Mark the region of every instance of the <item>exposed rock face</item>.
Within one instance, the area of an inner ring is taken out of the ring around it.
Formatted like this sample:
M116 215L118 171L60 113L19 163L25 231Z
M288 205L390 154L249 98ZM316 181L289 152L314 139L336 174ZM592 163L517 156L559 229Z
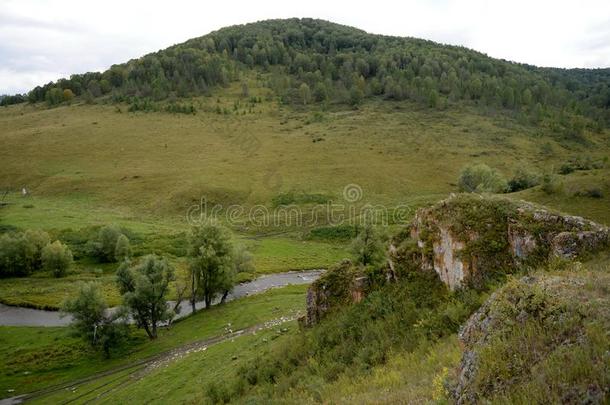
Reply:
M448 229L440 227L440 240L433 242L433 251L434 255L433 262L433 267L440 278L452 290L459 287L465 276L471 272L472 268L469 262L461 259L456 255L465 248L465 243L457 239L450 233Z
M306 301L306 316L304 322L305 326L311 326L319 322L329 310L338 305L355 303L359 302L365 297L368 284L367 277L363 276L353 265L349 260L344 260L339 264L330 269L310 286L307 292Z
M569 259L576 257L587 251L596 251L608 246L610 234L608 228L579 217L556 214L528 203L496 198L488 198L472 195L453 196L432 206L418 210L411 226L410 236L416 240L421 260L420 266L422 270L434 270L451 290L461 287L466 283L475 282L491 269L508 268L521 264L536 263L554 256Z
M548 361L556 365L557 354L566 352L573 353L585 348L591 352L591 344L586 325L592 321L606 328L610 325L609 296L603 285L610 281L610 275L602 273L592 277L590 273L581 275L555 276L528 276L511 282L491 295L489 299L476 311L462 327L458 336L464 351L453 382L449 386L457 404L493 403L493 395L504 392L512 393L512 387L526 384L537 366ZM567 377L561 386L554 389L559 392L560 403L603 403L603 398L610 393L610 388L596 382L585 373L579 379ZM538 325L545 337L520 335L518 331L529 326ZM505 345L505 341L517 334L524 347ZM586 291L586 286L593 280L600 282L596 292ZM507 371L514 374L512 378L501 375ZM482 368L487 374L484 380L481 376ZM522 361L530 356L536 361ZM506 352L497 353L497 348ZM558 401L546 398L551 403ZM559 358L567 357L563 353ZM539 373L545 373L543 367Z

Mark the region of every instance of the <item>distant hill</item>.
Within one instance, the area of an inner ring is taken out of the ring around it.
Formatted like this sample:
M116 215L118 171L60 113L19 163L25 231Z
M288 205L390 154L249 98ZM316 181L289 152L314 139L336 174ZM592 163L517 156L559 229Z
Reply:
M328 103L359 104L364 98L378 96L390 99L413 100L432 108L442 109L448 104L467 103L489 108L518 111L537 121L551 110L593 118L592 122L569 122L568 131L577 131L584 125L603 127L610 123L610 69L567 69L541 68L492 58L468 48L444 45L420 39L373 35L358 29L321 20L296 19L270 20L228 27L122 64L112 66L108 71L74 75L33 89L26 97L30 102L60 103L73 95L63 93L67 88L77 97L96 98L105 96L115 101L133 102L135 98L156 101L207 94L215 88L239 80L243 73L252 70L265 75L267 86L282 102L293 104ZM25 97L14 97L4 103L25 101Z

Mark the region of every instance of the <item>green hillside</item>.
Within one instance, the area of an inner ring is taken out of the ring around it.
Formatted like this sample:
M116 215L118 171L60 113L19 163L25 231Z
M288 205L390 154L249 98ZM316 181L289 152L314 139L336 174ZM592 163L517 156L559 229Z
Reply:
M417 209L463 191L503 195L610 225L610 69L564 69L542 68L491 58L473 50L418 39L381 36L317 19L269 20L225 28L99 72L76 74L0 101L0 304L57 310L81 282L96 281L109 307L123 303L116 281L119 258L112 240L110 259L94 255L104 230L112 230L128 239L131 258L136 264L147 254L161 255L176 269L165 299L178 299L194 259L189 236L192 227L213 216L230 230L229 243L251 251L253 267L230 276L234 283L284 271L329 268L355 253L351 243L367 219L383 249L381 263L356 265L373 285L368 296L354 305L343 305L312 329L300 329L295 320L306 307L305 286L292 286L241 299L196 314L161 330L157 341L133 327L131 337L107 359L63 328L0 327L0 342L5 355L0 381L0 399L45 388L31 399L42 402L98 402L279 403L388 403L449 402L462 351L456 334L469 317L497 290L499 306L515 298L533 304L524 335L513 335L512 311L488 345L474 348L482 353L481 380L471 382L481 400L530 403L545 398L571 403L566 387L574 387L577 400L588 390L593 403L607 393L608 372L602 361L606 356L608 251L570 261L549 261L499 275L479 290L449 291L434 273L411 272L416 241L404 237L401 280L392 283L385 268L390 244L404 236ZM28 239L43 236L31 230L45 230L49 242L59 240L70 249L75 261L61 278L44 266ZM529 335L554 316L556 307L568 314L555 327L579 345L576 353L546 351L555 338L545 331L539 338ZM538 297L536 287L519 285L525 275L553 284L552 293ZM531 367L533 359L510 347L522 345L541 355L539 369ZM493 224L474 215L473 227ZM564 287L569 294L559 301L554 294ZM237 328L249 329L248 336L232 335ZM590 303L588 311L578 312L579 303ZM480 242L495 255L494 243ZM523 377L541 370L538 380ZM20 259L28 265L13 270Z

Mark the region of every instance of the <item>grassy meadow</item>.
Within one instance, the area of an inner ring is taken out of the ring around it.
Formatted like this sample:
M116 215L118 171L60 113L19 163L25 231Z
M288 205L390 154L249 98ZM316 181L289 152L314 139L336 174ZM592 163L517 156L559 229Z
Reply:
M306 285L284 287L248 297L203 311L177 322L169 329L162 329L158 338L150 342L141 331L135 331L127 344L109 360L105 360L100 353L93 350L81 340L71 336L70 328L22 327L0 327L0 353L2 353L0 383L0 397L11 396L82 378L95 373L129 364L158 354L179 346L226 334L228 329L237 330L283 317L294 317L304 310Z

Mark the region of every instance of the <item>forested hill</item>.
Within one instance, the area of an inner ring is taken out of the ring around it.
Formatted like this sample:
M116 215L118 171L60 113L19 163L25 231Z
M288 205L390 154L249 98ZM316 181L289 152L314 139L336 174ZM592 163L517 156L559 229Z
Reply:
M368 34L361 30L315 19L289 19L285 20L270 20L225 28L111 68L105 72L81 74L33 89L24 99L34 102L58 103L74 95L90 98L104 97L117 101L131 101L135 98L155 100L208 94L214 88L242 78L243 73L251 69L264 73L266 84L285 104L332 103L358 104L368 97L380 96L389 99L412 100L434 108L441 108L454 103L465 103L526 112L535 119L550 108L576 115L589 116L597 126L607 126L610 121L610 69L566 69L540 68L491 58L478 52L461 47L443 45L424 40ZM4 103L19 101L19 96L4 97Z

